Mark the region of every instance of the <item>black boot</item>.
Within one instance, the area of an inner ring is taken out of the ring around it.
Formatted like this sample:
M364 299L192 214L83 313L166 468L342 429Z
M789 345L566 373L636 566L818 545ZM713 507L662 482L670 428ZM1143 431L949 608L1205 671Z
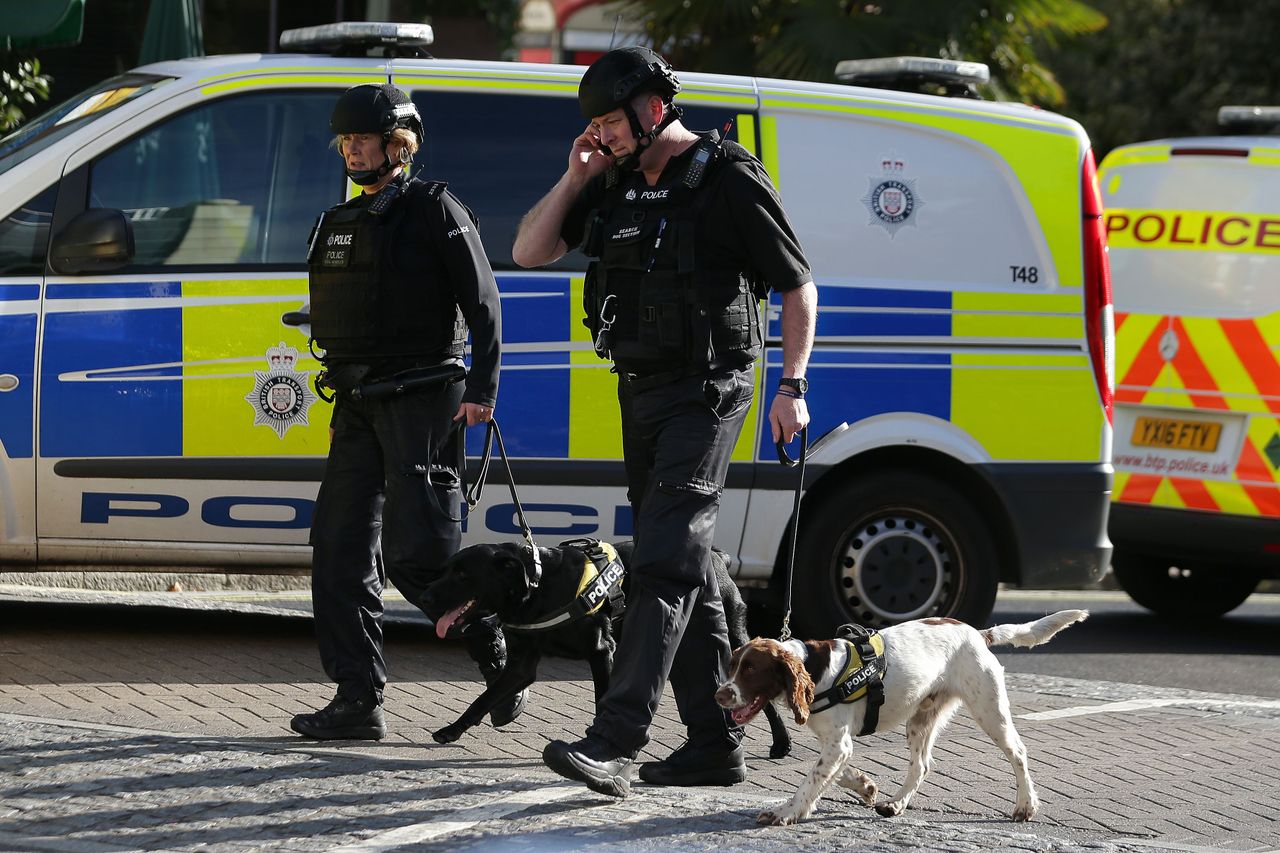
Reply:
M640 778L650 784L669 786L706 786L715 785L726 786L736 784L745 780L746 768L742 746L733 742L720 742L698 746L691 741L687 741L669 756L661 761L644 763L639 769Z
M386 735L386 728L380 701L371 695L358 699L349 699L339 692L326 708L315 712L293 716L290 727L301 735L320 740L341 739L380 740Z
M464 635L469 655L477 664L486 685L491 685L503 672L506 662L506 651L505 640L500 628L479 622ZM490 721L495 728L504 726L514 721L525 709L528 699L528 689L526 688L509 698L500 702L490 712ZM471 631L478 631L474 636L467 635Z
M573 743L556 740L551 741L543 751L543 761L551 769L563 777L584 783L592 790L605 795L624 798L629 794L631 776L634 764L632 755L604 741L588 737Z

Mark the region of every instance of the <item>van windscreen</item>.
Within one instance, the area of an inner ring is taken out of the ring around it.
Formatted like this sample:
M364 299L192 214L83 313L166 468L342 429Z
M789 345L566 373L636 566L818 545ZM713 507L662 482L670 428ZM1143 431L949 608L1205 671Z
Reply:
M157 86L174 78L134 73L113 77L71 98L23 125L15 132L0 139L0 175L12 168L80 126L150 91Z

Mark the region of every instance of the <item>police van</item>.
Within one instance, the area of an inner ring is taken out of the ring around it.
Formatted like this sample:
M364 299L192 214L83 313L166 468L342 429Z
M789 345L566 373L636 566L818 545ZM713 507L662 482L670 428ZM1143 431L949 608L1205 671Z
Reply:
M427 129L418 173L443 180L476 211L502 295L504 348L498 410L523 505L538 540L630 537L614 376L596 355L581 320L585 257L574 252L541 271L519 271L510 256L518 220L557 180L582 121L575 101L581 67L433 59L421 54L429 27L348 23L287 33L282 54L223 56L158 63L115 77L55 108L0 142L0 562L5 567L184 567L253 572L306 570L308 528L325 461L329 409L311 387L318 365L308 348L305 239L318 212L351 193L326 124L336 96L355 83L390 82L411 94ZM1090 143L1077 123L1046 111L969 97L985 66L907 60L844 65L848 86L681 72L688 127L721 128L760 157L777 185L814 270L820 306L808 397L813 438L794 572L796 627L817 636L848 620L877 626L933 614L985 621L1000 582L1046 588L1098 579L1111 556L1106 524L1111 482L1111 296ZM779 466L767 422L756 406L735 452L716 532L744 587L775 596L791 524L796 471ZM492 487L466 520L465 543L511 539L520 528L505 490ZM756 371L762 401L781 373L779 301L769 304L768 348ZM943 94L900 91L905 80L927 83Z
M1139 603L1162 614L1215 617L1241 604L1263 578L1280 578L1280 289L1280 107L1223 107L1218 120L1229 135L1158 140L1119 147L1105 158L1100 175L1114 275L1117 353L1115 487L1110 532L1116 546L1114 569L1117 580Z

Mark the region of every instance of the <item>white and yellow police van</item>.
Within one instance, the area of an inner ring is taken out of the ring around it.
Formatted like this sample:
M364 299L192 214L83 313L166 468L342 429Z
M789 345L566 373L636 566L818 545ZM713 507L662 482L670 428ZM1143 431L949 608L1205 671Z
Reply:
M1160 613L1215 617L1241 604L1263 578L1280 578L1280 286L1280 115L1280 107L1223 107L1218 119L1234 135L1158 140L1119 147L1104 160L1100 175L1114 275L1117 354L1115 488L1110 531L1116 546L1114 568L1117 579L1136 601Z
M326 451L329 411L310 386L318 365L307 348L305 242L315 216L350 191L326 128L337 95L352 84L389 81L411 94L427 126L419 173L444 180L476 211L503 297L504 357L498 412L526 511L539 540L629 537L614 376L596 356L581 321L584 258L575 252L544 271L519 271L509 256L518 221L561 175L571 141L583 125L575 99L582 68L413 57L427 27L344 23L290 34L290 53L212 57L153 64L111 79L40 117L0 143L0 562L6 567L166 566L248 571L306 569L308 528ZM1104 573L1110 554L1110 296L1092 154L1083 129L1067 118L1023 106L877 88L681 73L689 127L723 127L760 156L776 182L815 271L821 305L808 396L815 442L801 518L795 582L796 626L817 634L849 620L878 625L931 614L986 620L999 582L1044 587L1089 582ZM756 411L735 454L717 530L744 586L765 588L782 566L796 472L778 465L766 422ZM466 521L466 542L511 539L520 531L508 496L492 487ZM986 68L957 62L942 79L933 67L889 63L897 86L905 75L940 80L960 96ZM782 366L776 299L759 388L773 389ZM885 66L843 68L850 81L873 81Z

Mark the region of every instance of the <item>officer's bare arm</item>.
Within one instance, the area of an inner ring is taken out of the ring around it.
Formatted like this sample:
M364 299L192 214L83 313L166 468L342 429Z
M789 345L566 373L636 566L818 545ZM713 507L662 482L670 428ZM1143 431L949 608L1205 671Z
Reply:
M554 262L568 251L568 247L560 235L561 228L575 201L591 177L603 173L613 162L613 157L601 152L598 132L593 125L589 126L576 137L571 148L565 173L552 189L522 220L513 248L513 258L517 264L527 268L541 266Z
M816 309L817 303L816 286L810 281L805 284L782 293L781 327L783 344L783 377L803 377L807 368L816 328Z
M513 260L522 267L531 268L545 265L553 262L565 254L568 248L559 234L565 218L585 181L566 173L547 195L542 198L522 219L512 250Z
M783 377L804 377L812 347L816 323L816 286L810 281L799 287L783 292L782 299ZM809 416L804 399L777 392L771 402L769 416L773 440L789 443L797 432L808 424Z

